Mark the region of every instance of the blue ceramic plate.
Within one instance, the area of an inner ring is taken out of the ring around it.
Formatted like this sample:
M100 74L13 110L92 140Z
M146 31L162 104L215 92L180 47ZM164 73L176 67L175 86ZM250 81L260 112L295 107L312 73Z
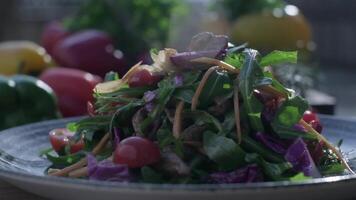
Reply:
M143 199L147 200L154 199L166 199L175 200L182 199L186 200L201 199L207 200L242 199L247 199L251 200L258 199L296 199L300 200L315 199L354 199L356 196L356 175L339 176L309 180L309 181L295 183L287 182L273 182L242 184L218 185L192 185L148 184L120 183L104 182L46 176L43 172L50 164L48 161L38 156L40 151L49 147L48 134L49 130L56 128L65 127L66 123L78 120L80 118L68 118L70 119L57 120L38 123L15 128L0 132L0 178L14 185L27 191L47 198L68 200L73 199L83 199L87 200L102 199ZM356 133L356 121L342 119L326 116L320 116L324 127L324 133L327 138L333 142L337 142L340 138L344 140L342 150L347 153L351 166L356 157Z

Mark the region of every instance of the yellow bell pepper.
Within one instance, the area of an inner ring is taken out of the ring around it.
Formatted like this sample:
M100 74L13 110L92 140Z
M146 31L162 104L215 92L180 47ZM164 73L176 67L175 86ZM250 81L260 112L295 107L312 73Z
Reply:
M51 58L46 52L44 48L32 42L28 41L8 41L0 43L0 74L9 76L20 73L23 74L38 73L51 65Z

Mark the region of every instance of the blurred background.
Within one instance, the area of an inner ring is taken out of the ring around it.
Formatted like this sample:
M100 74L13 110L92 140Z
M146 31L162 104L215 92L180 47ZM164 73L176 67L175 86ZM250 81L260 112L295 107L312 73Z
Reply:
M84 94L80 97L62 97L63 87L74 87L58 85L58 82L65 82L66 76L61 80L51 82L51 74L74 74L70 72L46 72L46 70L59 66L85 72L90 72L92 76L90 85L101 81L107 71L113 70L122 75L134 64L140 60L150 63L149 50L155 48L172 47L182 51L194 34L205 31L229 35L232 42L238 44L248 42L249 46L259 49L263 54L275 50L298 50L300 61L298 65L275 66L275 74L280 80L310 100L316 110L321 113L350 117L356 117L356 107L353 103L356 99L356 63L354 47L356 46L356 16L354 12L356 8L356 1L352 0L336 1L332 0L185 0L76 0L1 0L0 5L0 56L0 74L11 75L22 73L33 75L53 87L58 97L62 116L72 116L86 113L86 104L91 94ZM85 104L83 108L74 111L65 104L78 105ZM43 58L34 68L31 64L39 56ZM18 44L19 40L31 41L35 44ZM17 56L9 58L8 49ZM15 67L13 71L4 69L10 65ZM36 51L38 55L32 56L29 49ZM72 91L73 95L77 95L78 91ZM103 51L90 49L99 49L103 47ZM92 90L89 86L87 93ZM22 52L19 57L18 52Z

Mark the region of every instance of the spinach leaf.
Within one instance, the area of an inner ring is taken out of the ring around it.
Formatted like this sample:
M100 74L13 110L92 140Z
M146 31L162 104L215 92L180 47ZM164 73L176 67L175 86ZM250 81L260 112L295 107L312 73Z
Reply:
M264 131L264 128L261 119L262 105L253 94L254 89L256 84L264 78L263 72L259 65L257 61L259 54L256 50L248 49L243 52L245 59L239 75L239 87L243 101L243 106L248 116L249 121L251 126L253 130L258 131Z
M259 64L261 67L266 66L278 64L285 63L297 63L298 54L297 51L274 51L263 57L259 63Z
M220 136L210 131L208 131L204 133L203 140L203 146L206 153L209 158L218 164L221 170L225 170L227 171L235 169L244 165L245 163L244 159L246 153L242 150L240 146L233 141L233 140L223 136Z
M233 89L233 82L229 76L228 72L223 71L215 70L209 77L199 97L199 105L198 103L199 108L206 108L213 103L215 98L220 96L224 96L230 93Z

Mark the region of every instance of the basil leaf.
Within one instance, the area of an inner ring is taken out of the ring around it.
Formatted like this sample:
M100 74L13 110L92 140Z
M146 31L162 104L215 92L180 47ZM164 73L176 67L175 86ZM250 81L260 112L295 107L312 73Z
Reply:
M274 51L263 57L259 63L259 64L261 67L278 64L285 63L297 63L298 53L297 51Z
M233 87L233 82L230 78L227 72L223 71L215 70L209 77L199 97L199 102L198 107L201 108L206 108L210 105L214 103L215 96L216 97L223 96L228 94L232 91Z
M204 133L203 140L203 146L206 153L209 158L218 164L221 169L221 170L225 170L227 171L235 169L244 165L245 164L244 159L246 153L236 144L233 140L226 137L217 135L210 131L208 131Z
M239 77L239 87L243 101L243 106L248 116L249 121L252 128L256 131L264 131L264 128L261 119L262 105L256 98L253 93L254 90L257 83L264 78L263 71L259 66L257 61L259 54L256 50L248 49L243 52L245 60L240 72Z

